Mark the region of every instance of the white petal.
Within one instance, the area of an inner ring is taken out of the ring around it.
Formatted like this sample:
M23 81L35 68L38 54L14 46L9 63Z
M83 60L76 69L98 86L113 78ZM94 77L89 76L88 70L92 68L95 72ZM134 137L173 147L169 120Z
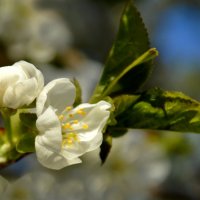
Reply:
M40 163L44 166L51 169L60 169L69 165L70 165L82 162L81 161L77 156L70 159L70 155L62 155L62 137L60 121L54 111L50 106L49 108L48 108L44 111L42 115L39 116L36 122L36 125L40 133L37 137L36 135L35 144L35 146L37 158Z
M57 113L61 113L65 108L67 106L72 106L75 99L76 92L75 91L75 87L69 79L65 78L60 78L62 79L57 79L52 81L46 85L42 91L37 99L36 105L37 115L39 115L47 108L48 108L50 104L57 112Z
M44 85L44 82L42 73L33 65L29 63L24 61L21 61L16 63L12 66L1 67L0 70L0 86L1 84L0 93L0 106L5 107L9 107L15 109L22 106L27 105L33 102L36 97L37 97Z
M33 95L34 91L38 91L37 90L38 85L35 78L33 78L31 79L24 80L21 82L19 82L12 86L8 87L6 91L5 92L3 99L4 105L5 105L10 108L16 108L31 104L34 100L36 98L36 94Z
M12 66L7 66L5 67L1 67L0 70L0 87L1 85L0 90L0 106L2 107L4 106L3 102L3 98L6 91L9 86L11 86L11 87L16 84L19 80L21 80L25 79L25 74L18 68L16 68Z
M86 114L81 121L84 125L85 122L88 126L88 129L84 130L78 131L77 135L79 140L80 141L70 147L66 146L65 149L68 153L71 153L71 155L78 156L82 155L86 152L88 152L96 149L101 145L102 141L102 131L109 117L110 113L108 110L111 106L110 104L104 101L101 101L96 104L82 104L75 108L74 110L85 109L83 110L87 113Z
M74 159L82 155L86 152L87 146L85 149L84 147L84 143L77 142L70 146L67 146L63 147L62 151L62 155L67 158L72 159Z
M79 163L81 163L81 160L78 158L71 159L67 159L58 152L51 151L50 149L46 148L38 143L37 142L35 146L37 150L37 152L36 153L38 161L45 167L52 169L58 170L63 168L67 166Z
M102 101L101 101L96 104L82 104L75 109L79 109L81 108L85 110L86 114L82 119L81 122L88 125L88 129L85 130L78 133L79 137L81 141L89 141L93 139L97 135L99 131L102 131L110 115L110 112L107 110L112 107L111 106L108 102Z
M30 79L34 77L37 81L38 85L37 92L36 92L38 96L39 93L42 89L44 85L44 78L40 70L39 70L32 64L25 61L18 61L20 62L16 62L13 66L16 66L22 69L26 75L28 79L29 77Z
M36 143L40 143L39 144L52 149L52 150L59 151L61 150L62 142L62 135L60 122L57 116L54 111L51 107L50 107L46 109L43 114L39 116L36 122L37 129L38 129L40 134L37 136L36 137ZM36 148L36 152L37 154L37 150Z
M100 147L101 143L102 145L103 137L102 130L99 129L97 133L96 134L96 135L93 139L88 142L85 142L85 145L83 141L81 142L84 144L86 152L89 152L95 150Z

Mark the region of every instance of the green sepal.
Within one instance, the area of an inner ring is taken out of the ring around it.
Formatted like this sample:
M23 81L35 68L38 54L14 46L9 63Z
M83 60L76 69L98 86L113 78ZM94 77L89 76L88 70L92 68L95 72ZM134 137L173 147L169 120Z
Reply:
M36 125L37 115L34 113L27 113L23 112L19 114L20 121L22 125L30 129L36 129Z
M36 126L37 115L35 113L21 112L23 113L19 113L20 122L19 123L20 125L18 129L19 129L20 133L18 141L16 145L16 150L20 153L26 153L35 152L35 138L38 133Z
M75 107L82 103L82 91L79 83L77 79L76 81L75 77L72 81L76 88L76 96L75 101L73 105Z
M104 164L110 152L110 150L112 146L112 136L107 133L104 133L103 137L103 141L100 147L100 152L99 156L100 154L101 163Z
M29 133L25 134L23 134L16 146L16 150L20 153L28 153L35 152L35 138L36 136Z
M112 126L116 125L117 124L117 120L116 122L114 111L115 113L115 106L113 100L113 99L108 96L102 99L103 100L111 104L111 108L109 109L110 113L109 119L108 120L107 125Z

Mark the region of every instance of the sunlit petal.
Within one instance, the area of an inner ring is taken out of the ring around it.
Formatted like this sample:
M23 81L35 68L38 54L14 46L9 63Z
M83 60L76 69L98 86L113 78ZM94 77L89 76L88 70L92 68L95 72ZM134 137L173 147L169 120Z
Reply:
M0 91L0 107L6 107L16 109L31 104L41 91L44 85L44 82L42 73L33 65L29 63L24 61L20 61L11 66L7 66L3 67L0 68L0 86L1 84Z
M57 113L61 113L65 108L65 107L73 104L75 97L76 93L75 91L75 87L68 78L62 78L60 79L56 79L47 84L42 91L37 100L36 109L37 107L37 114L40 115L45 109L51 105L54 109L55 108Z
M56 79L45 86L37 99L36 106L36 112L38 116L38 119L36 124L39 131L39 135L36 138L35 142L36 152L39 162L44 166L53 169L60 169L67 166L81 162L82 161L78 158L87 152L97 149L101 145L103 137L102 131L105 126L110 115L110 111L111 105L107 102L101 101L96 104L91 104L87 103L81 104L75 108L73 108L73 103L75 96L75 86L67 79Z

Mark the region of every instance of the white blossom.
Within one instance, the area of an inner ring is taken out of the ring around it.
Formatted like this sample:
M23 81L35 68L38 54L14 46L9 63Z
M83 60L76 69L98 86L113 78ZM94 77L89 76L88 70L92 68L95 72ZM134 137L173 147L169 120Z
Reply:
M0 68L0 107L5 107L9 108L16 109L23 106L31 104L34 101L41 91L44 85L44 79L42 74L34 65L24 61L20 61L18 62L17 62L11 66L7 66L3 67Z
M37 99L36 106L36 110L38 117L36 124L39 131L39 134L36 138L35 142L36 154L39 161L45 167L53 169L60 169L69 165L70 165L82 162L79 157L87 152L97 149L102 142L102 131L109 117L110 113L108 110L111 106L108 102L102 101L95 104L84 103L74 108L72 106L76 96L75 87L68 79L63 78L54 80L47 84Z
M73 42L73 37L66 22L64 22L61 16L57 13L55 9L38 9L36 0L0 0L0 38L6 48L7 56L12 60L18 60L26 58L33 62L45 64L51 61L59 54L64 52L70 47Z

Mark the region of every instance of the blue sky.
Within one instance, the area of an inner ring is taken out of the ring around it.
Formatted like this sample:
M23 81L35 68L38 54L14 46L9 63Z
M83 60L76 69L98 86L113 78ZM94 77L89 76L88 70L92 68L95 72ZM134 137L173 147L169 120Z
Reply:
M185 4L177 4L174 6L169 8L163 12L159 18L159 22L157 28L156 33L153 40L155 45L160 52L160 57L164 64L170 67L173 62L177 67L180 66L186 68L190 68L199 64L200 69L200 8L192 6L189 6Z

